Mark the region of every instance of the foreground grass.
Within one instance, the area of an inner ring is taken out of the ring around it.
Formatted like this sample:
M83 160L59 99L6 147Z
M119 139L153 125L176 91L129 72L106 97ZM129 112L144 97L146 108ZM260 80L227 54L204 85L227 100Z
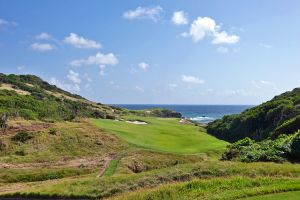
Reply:
M211 182L212 186L220 183L223 188L234 188L236 183L237 186L243 182L242 179L246 180L245 185L249 184L252 186L246 188L245 191L254 187L255 184L259 186L259 194L271 193L275 191L283 191L298 190L298 185L300 191L300 166L291 164L257 163L241 163L229 162L208 161L192 164L184 164L166 168L149 171L131 175L115 175L107 177L96 178L94 175L75 178L67 178L59 180L42 182L30 183L30 187L27 187L25 182L25 189L21 189L9 192L5 195L14 196L26 196L53 197L51 196L68 197L103 198L110 197L124 193L141 189L157 187L163 184L168 184L178 182L191 181L194 179L202 179L208 183L215 180L217 182ZM213 187L209 190L201 190L201 191L213 193L217 188ZM273 185L265 185L270 182ZM260 177L269 177L265 179ZM201 186L205 187L205 183ZM228 179L232 181L227 182ZM269 190L270 188L275 190ZM144 192L150 192L146 190Z
M289 191L300 190L300 179L295 180L289 179L279 179L267 177L260 178L233 177L235 178L220 178L205 180L196 180L184 183L167 185L155 189L145 190L141 190L137 192L124 194L123 195L112 199L133 200L161 200L178 199L182 200L199 199L205 199L209 200L218 199L233 199L246 197L279 192Z
M287 192L276 194L272 194L260 196L252 197L245 199L246 200L299 200L300 198L300 191L294 191L292 192Z
M147 125L142 125L130 124L124 121L118 121L99 119L92 120L94 124L101 129L107 132L112 133L123 139L133 145L147 149L163 152L168 152L180 154L192 154L203 153L211 151L220 151L224 150L227 144L226 142L219 140L207 134L204 128L197 126L184 124L180 124L178 119L170 119L142 117L126 117L127 120L131 119L144 121L148 123Z
M68 168L43 168L21 169L8 169L4 168L0 169L0 183L12 183L29 182L42 181L46 180L59 179L67 177L79 176L87 174L96 173L95 169L87 168L79 168L75 167L71 168L70 167Z

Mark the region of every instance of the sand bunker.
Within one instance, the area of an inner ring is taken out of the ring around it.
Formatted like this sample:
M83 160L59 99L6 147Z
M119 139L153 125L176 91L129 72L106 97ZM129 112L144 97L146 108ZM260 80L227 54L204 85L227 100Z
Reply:
M125 121L128 123L140 125L145 125L148 123L141 121Z

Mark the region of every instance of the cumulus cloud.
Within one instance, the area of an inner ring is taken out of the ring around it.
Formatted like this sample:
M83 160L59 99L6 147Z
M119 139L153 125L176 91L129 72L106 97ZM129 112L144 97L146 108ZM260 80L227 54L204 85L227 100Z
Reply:
M116 56L113 53L103 54L99 52L96 55L90 56L89 57L85 59L73 60L70 64L73 66L82 66L99 65L104 65L102 66L109 65L114 65L118 64L118 60Z
M194 42L197 42L201 40L205 37L207 36L212 38L212 43L215 44L232 44L237 43L240 39L240 37L236 35L230 35L225 31L221 31L221 26L216 24L215 20L211 18L207 17L198 17L197 19L193 21L188 32L184 32L182 35L186 37L188 37L188 36L192 38Z
M156 7L137 7L137 8L133 10L129 10L123 13L123 17L126 19L131 19L129 20L136 19L150 19L154 21L156 21L160 19L163 11L162 7L158 6L154 6Z
M88 49L99 49L101 48L101 44L89 39L83 38L85 37L80 36L75 33L70 33L64 40L65 43L74 46L75 48Z
M142 62L138 64L138 67L143 70L147 70L148 67L149 69L149 64L144 62Z
M183 83L184 82L197 84L201 84L205 82L205 81L198 78L199 77L191 76L183 75L182 78Z
M33 45L32 43L30 47L32 47L30 48L36 51L44 52L49 51L56 49L57 48L53 45L46 43L33 43Z
M227 32L223 31L221 32L215 32L213 37L214 37L213 41L211 42L214 44L234 44L238 42L240 38L239 36L235 35L229 35Z
M43 32L38 35L36 37L37 40L48 40L52 39L52 37L49 33Z
M183 11L175 11L173 14L171 21L176 25L183 25L188 24L188 19L187 14Z
M81 80L79 76L79 73L74 72L73 70L69 70L69 74L68 72L67 78L72 82L76 84L80 84L81 82Z

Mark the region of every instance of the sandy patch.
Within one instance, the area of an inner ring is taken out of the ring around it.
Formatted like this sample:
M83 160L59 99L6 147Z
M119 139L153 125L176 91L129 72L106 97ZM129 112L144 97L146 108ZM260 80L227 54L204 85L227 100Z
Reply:
M0 89L5 90L15 91L17 93L23 95L30 95L31 93L27 91L24 91L19 89L13 88L13 85L9 84L2 83L0 87Z
M127 123L139 125L147 125L148 123L140 121L126 121Z

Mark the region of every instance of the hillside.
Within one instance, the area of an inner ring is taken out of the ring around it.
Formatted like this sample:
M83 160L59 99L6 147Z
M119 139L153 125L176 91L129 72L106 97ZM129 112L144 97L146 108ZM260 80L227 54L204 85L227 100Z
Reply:
M70 121L81 117L109 119L116 119L121 114L125 114L127 113L142 116L171 117L180 118L182 114L166 109L156 109L137 111L128 110L90 101L78 95L70 93L50 84L38 77L33 75L15 75L13 74L7 75L0 73L0 114L12 117L21 117L33 120L37 119L45 121L62 120Z
M0 113L4 113L9 116L16 117L22 117L26 119L58 120L72 120L76 117L84 117L107 118L114 118L118 114L117 110L105 105L94 103L78 95L72 94L46 82L34 75L10 75L0 74Z
M270 161L275 162L283 162L288 160L294 162L299 162L300 160L300 88L297 88L292 91L284 93L263 104L247 110L238 115L234 115L226 116L209 124L207 130L212 135L230 142L236 142L228 146L222 157L223 160L234 160L246 162Z
M226 116L209 124L207 129L209 133L219 138L230 142L234 142L247 137L259 141L269 138L276 138L282 134L293 134L300 129L300 88L297 88L292 91L287 92L275 97L271 100L253 108L247 110L238 115L234 115Z

